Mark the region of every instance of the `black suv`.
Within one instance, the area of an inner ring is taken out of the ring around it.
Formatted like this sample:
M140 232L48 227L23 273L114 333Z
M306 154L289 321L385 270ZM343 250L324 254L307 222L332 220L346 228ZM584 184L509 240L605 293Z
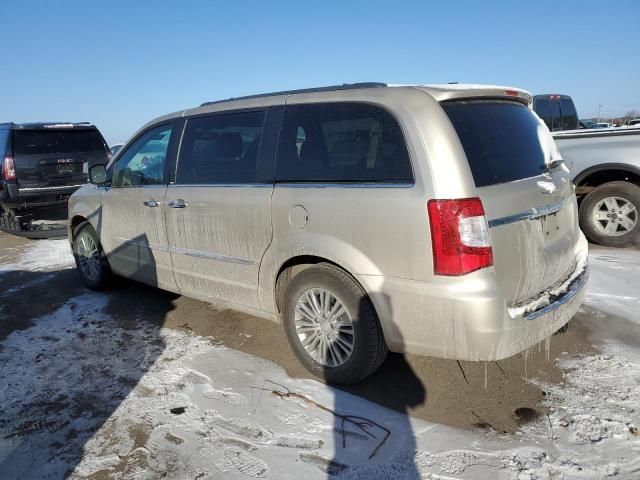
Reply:
M106 163L110 157L108 147L98 128L88 123L30 123L26 124L0 123L0 206L4 213L13 216L17 210L59 205L66 205L69 196L86 182L88 168L97 163Z

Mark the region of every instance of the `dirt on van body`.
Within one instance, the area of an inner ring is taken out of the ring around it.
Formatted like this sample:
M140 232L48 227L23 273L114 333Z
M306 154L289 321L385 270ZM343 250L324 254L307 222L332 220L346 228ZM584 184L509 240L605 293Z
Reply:
M408 410L412 416L430 421L468 429L493 429L500 432L512 432L522 424L546 414L542 401L546 393L538 384L562 382L563 374L554 361L561 356L591 351L588 324L593 321L589 309L582 309L571 322L567 331L553 336L547 348L545 344L536 345L527 352L496 362L461 362L411 355L391 354L378 372L358 385L341 389L395 410L406 409L407 399L421 393L420 400ZM288 346L281 325L234 311L219 309L209 304L118 278L111 292L107 312L126 328L136 328L137 320L145 320L170 329L185 329L231 348L268 359L282 366L293 377L307 378L312 377L298 362ZM74 269L65 269L54 274L41 273L35 279L22 272L6 272L0 276L0 293L9 291L18 283L25 285L14 295L4 295L0 327L0 340L13 331L28 328L35 318L51 312L74 296L85 291ZM0 233L0 263L8 263L32 241Z

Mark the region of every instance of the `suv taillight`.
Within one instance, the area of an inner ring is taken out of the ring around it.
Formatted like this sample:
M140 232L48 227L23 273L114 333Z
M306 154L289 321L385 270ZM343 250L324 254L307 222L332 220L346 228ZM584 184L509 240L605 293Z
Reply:
M473 198L446 200L429 200L427 205L429 217L434 261L434 271L435 275L460 276L493 265L493 256L487 222L481 198Z
M7 155L4 159L2 166L2 175L5 180L15 180L16 178L13 156Z

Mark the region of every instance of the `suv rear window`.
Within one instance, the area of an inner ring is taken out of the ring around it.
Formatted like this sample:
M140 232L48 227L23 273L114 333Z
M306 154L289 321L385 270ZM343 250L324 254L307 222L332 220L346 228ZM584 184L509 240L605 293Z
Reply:
M88 152L105 152L105 148L103 140L98 130L83 129L81 130L14 130L13 135L13 151L14 155L32 155L77 153Z
M568 98L561 98L562 122L562 129L567 130L578 129L578 122L577 113L576 109L572 100Z
M539 116L543 120L550 130L552 129L552 118L550 100L546 99L536 99L534 102L534 109Z
M10 131L11 130L0 129L0 157L4 157L6 155L8 139Z
M291 105L286 107L279 143L276 170L276 181L285 182L393 182L404 183L413 181L408 152L400 126L392 115L380 107L360 103L342 102L335 103Z
M477 187L481 187L514 181L539 175L546 170L545 156L539 139L540 129L544 130L543 134L548 134L531 110L523 105L511 101L484 101L452 102L442 104L458 135L463 147Z

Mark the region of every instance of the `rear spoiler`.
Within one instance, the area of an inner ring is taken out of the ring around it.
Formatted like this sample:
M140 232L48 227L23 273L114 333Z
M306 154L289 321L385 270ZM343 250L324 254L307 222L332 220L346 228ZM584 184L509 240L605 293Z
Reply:
M494 99L516 101L526 106L532 106L533 95L529 92L519 88L503 86L452 84L444 85L426 85L416 87L430 94L438 102L469 100L488 99Z

